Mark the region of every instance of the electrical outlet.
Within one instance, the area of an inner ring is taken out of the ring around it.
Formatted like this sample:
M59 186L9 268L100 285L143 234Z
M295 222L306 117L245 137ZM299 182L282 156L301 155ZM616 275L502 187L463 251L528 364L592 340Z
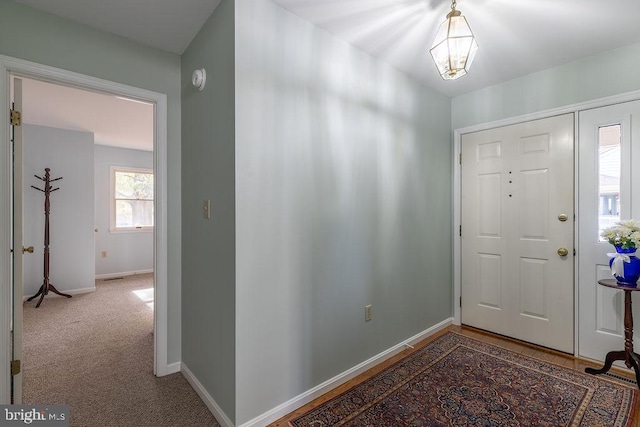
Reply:
M367 322L372 320L372 305L366 305L365 308L365 321Z
M102 251L101 254L102 258L106 258L108 256L108 252L106 251Z

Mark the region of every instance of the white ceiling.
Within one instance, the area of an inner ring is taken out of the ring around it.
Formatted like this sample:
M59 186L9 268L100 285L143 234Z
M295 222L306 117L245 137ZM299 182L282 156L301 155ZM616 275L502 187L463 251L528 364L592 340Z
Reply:
M467 19L478 41L479 49L469 74L454 81L442 81L431 59L429 51L438 27L450 10L452 0L272 0L284 7L352 44L406 72L438 91L453 96L516 78L527 74L616 48L640 42L640 0L605 1L601 0L458 0L457 7ZM612 78L619 72L633 72L630 70L617 70L612 63Z
M427 85L450 96L460 94L616 48L640 42L638 23L640 16L640 0L602 0L458 0L458 8L467 18L480 47L470 73L456 81L443 81L439 76L428 52L438 26L450 9L450 0L262 0L272 1L367 52L410 74ZM14 0L160 49L181 54L221 0ZM619 70L612 64L612 79L616 72L634 72L630 70Z
M74 130L92 132L96 144L149 151L153 151L154 108L152 104L120 98L110 95L29 79L23 78L23 106L22 115L24 123Z
M142 44L178 54L183 53L221 0L14 0L14 1L73 20L104 31L119 35Z
M640 0L619 0L615 2L594 0L458 0L457 7L467 18L480 46L476 59L469 74L455 81L443 81L439 76L428 52L438 26L450 9L450 0L262 0L274 2L342 39L404 71L433 88L450 96L454 96L619 47L640 42L640 33L637 22L640 17ZM183 52L221 0L14 0L156 48L179 54ZM112 96L26 79L24 89L24 121L28 123L93 132L98 144L146 150L153 150L153 106L120 99ZM610 70L613 79L618 72L636 72L617 68L613 63Z

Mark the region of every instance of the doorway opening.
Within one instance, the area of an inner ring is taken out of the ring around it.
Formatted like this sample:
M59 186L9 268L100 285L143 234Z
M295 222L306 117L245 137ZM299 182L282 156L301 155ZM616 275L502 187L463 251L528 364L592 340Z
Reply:
M152 168L154 175L154 228L152 234L152 266L155 289L153 303L153 369L154 375L161 376L179 371L179 364L168 365L167 360L168 349L167 336L167 243L166 204L167 104L166 95L82 75L9 58L3 56L0 60L0 78L4 78L7 84L0 88L0 95L10 101L11 79L16 77L36 80L88 91L112 97L118 96L126 99L145 103L152 106L153 145ZM3 285L0 289L4 303L0 309L0 321L3 331L0 335L3 345L8 351L0 354L0 361L5 360L8 367L12 356L11 351L16 340L12 339L12 334L18 323L22 324L22 318L13 320L14 310L11 303L13 293L22 301L23 290L12 290L12 257L3 258L0 268L0 275L8 279L9 286ZM23 244L23 242L12 242L11 230L13 219L11 205L13 194L9 174L0 178L0 185L7 190L0 191L0 240L10 248ZM0 400L9 402L11 393L11 384L22 383L22 372L12 376L8 370L0 373ZM2 162L11 165L11 157L10 130L6 122L1 132L8 148L0 154ZM11 102L6 102L4 107L8 117ZM21 396L16 396L15 403L20 403ZM95 247L90 253L95 253Z
M22 182L22 188L14 188L14 193L22 190L23 240L25 246L35 246L35 252L23 256L23 325L23 346L22 369L25 373L23 396L25 403L52 402L56 395L65 396L79 376L89 379L89 374L106 368L115 351L124 362L128 352L153 355L153 240L154 213L153 187L154 105L150 103L29 78L22 77ZM73 300L61 300L52 293L37 295L45 282ZM123 294L145 290L146 301L142 303ZM152 362L145 356L138 366L140 370L152 371ZM40 387L47 379L57 382L55 391ZM103 363L83 370L94 359L101 359ZM46 173L53 180L50 184L39 182ZM52 190L43 197L41 187L48 185ZM44 250L41 244L43 231L45 235ZM46 195L45 212L43 217L43 199Z

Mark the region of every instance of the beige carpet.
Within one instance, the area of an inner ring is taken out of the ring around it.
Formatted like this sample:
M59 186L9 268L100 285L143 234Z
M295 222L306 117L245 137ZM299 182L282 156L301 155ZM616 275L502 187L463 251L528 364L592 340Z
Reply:
M23 399L25 404L65 404L70 406L72 426L103 426L108 427L131 426L219 426L215 419L180 373L158 378L153 375L153 311L133 291L152 288L154 279L150 273L109 281L96 281L96 292L74 296L70 299L47 296L39 308L35 308L36 300L24 304L24 390Z

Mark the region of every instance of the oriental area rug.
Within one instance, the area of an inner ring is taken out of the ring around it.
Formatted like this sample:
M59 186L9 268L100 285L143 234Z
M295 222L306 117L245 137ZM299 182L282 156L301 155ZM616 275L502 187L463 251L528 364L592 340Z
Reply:
M638 394L637 388L573 370L520 354L452 332L448 332L429 344L404 358L367 380L289 422L293 427L358 426L630 426Z

